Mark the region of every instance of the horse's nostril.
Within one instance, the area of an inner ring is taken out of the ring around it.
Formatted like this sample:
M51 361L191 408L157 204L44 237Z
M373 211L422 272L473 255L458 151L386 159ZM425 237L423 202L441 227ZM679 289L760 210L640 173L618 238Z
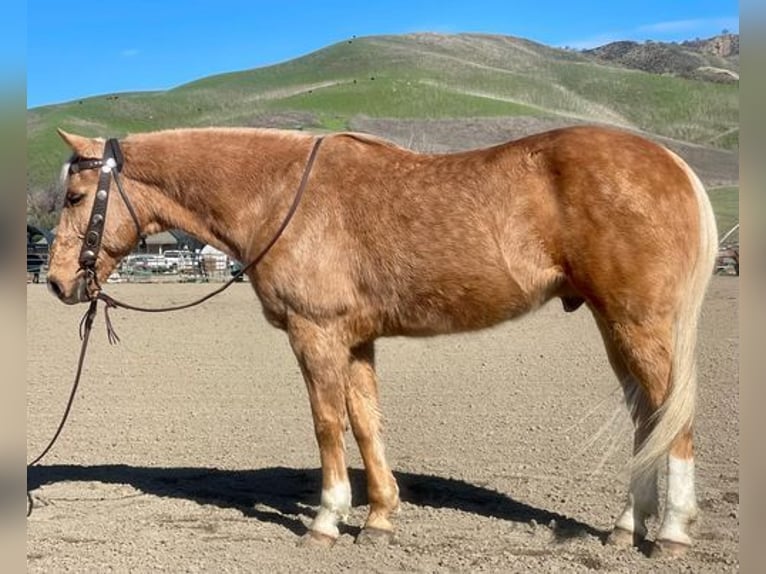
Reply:
M63 290L58 282L49 278L48 281L48 287L51 292L59 299L63 299Z

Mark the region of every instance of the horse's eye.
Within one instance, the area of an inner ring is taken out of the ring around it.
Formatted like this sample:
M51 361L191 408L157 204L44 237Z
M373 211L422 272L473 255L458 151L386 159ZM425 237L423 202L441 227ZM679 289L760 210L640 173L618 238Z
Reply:
M67 194L66 199L66 206L74 206L81 202L84 197L84 194L78 193L71 194Z

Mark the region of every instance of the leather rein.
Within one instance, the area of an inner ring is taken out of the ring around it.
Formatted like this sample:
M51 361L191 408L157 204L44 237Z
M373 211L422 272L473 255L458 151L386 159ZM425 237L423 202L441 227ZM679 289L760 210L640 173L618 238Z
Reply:
M90 297L90 306L80 322L80 336L82 343L73 387L61 421L53 437L41 454L28 464L28 468L38 463L51 449L61 432L68 417L80 380L89 338L99 299L105 303L105 318L109 342L115 345L119 340L111 324L108 313L109 308L118 307L136 311L157 313L181 310L201 304L227 289L243 275L261 262L284 232L296 212L306 188L323 136L315 140L293 201L281 223L269 242L259 251L255 258L235 274L222 286L200 298L185 304L165 307L142 307L122 302L104 293L97 280L96 263L101 246L112 179L114 179L121 198L125 203L135 225L140 241L144 239L136 213L121 184L120 175L125 162L117 139L106 140L102 159L79 159L70 165L70 174L91 169L100 169L97 190L79 258L80 269L84 271L88 282L95 286L95 294ZM31 513L33 505L31 496L28 491L28 517Z

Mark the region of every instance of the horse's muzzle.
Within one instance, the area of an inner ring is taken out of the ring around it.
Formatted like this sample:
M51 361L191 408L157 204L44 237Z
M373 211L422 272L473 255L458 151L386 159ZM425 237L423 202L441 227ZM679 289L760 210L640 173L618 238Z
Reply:
M79 303L86 302L90 300L88 292L87 283L84 276L78 276L72 284L69 290L65 289L60 281L49 276L48 281L48 288L59 300L67 304L72 305Z

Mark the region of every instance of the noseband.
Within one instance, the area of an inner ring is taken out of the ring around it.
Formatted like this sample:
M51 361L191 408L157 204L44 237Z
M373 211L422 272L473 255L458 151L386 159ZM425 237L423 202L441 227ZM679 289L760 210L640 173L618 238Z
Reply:
M134 222L138 237L142 242L145 240L135 211L122 187L119 175L123 167L124 159L117 139L111 138L106 141L102 159L80 159L70 164L69 173L74 174L87 170L96 169L100 170L97 189L88 224L79 257L80 269L84 270L89 280L97 283L95 267L101 245L105 224L105 220L110 192L111 182L113 178L120 194Z

